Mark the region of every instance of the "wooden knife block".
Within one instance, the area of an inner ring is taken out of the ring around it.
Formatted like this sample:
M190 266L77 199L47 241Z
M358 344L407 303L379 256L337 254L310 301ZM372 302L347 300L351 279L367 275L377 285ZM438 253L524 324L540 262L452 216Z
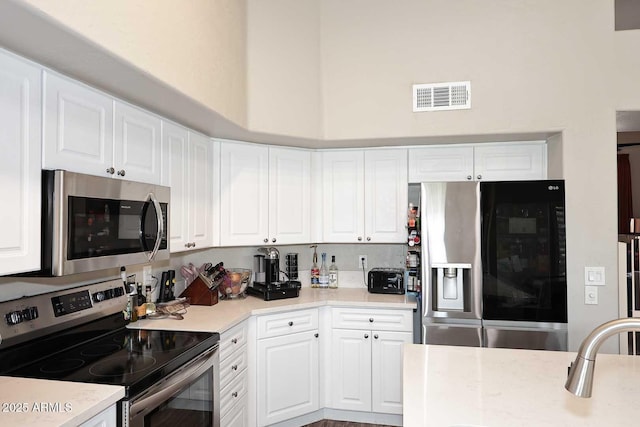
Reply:
M210 290L206 283L205 283L201 277L197 277L181 294L180 297L186 297L188 302L192 305L198 305L211 306L218 303L218 289Z

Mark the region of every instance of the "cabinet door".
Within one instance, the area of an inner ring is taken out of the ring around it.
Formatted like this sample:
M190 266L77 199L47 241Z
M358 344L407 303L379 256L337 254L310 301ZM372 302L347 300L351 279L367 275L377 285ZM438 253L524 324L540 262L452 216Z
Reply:
M117 414L116 405L114 404L101 412L90 419L79 425L79 427L114 427L118 424L117 419Z
M364 411L371 411L371 335L371 331L333 329L332 334L331 360L330 379L331 407L337 409Z
M485 181L518 180L529 180L546 179L546 145L543 143L509 143L511 144L487 145L488 146L477 145L474 149L475 179Z
M188 221L189 225L189 240L192 249L200 249L213 246L213 188L213 178L217 170L213 158L214 146L213 141L199 134L189 132L189 165L188 172L190 180L190 204Z
M160 184L161 180L161 119L145 111L116 100L115 105L114 167L116 171L116 176L134 181Z
M339 151L327 151L322 153L323 189L323 237L325 242L338 242L355 243L364 241L364 153L360 150L354 151L343 150Z
M304 150L281 148L269 148L269 238L271 243L286 244L310 243L310 229L311 155L309 151Z
M4 53L0 52L0 152L0 170L2 174L0 189L0 200L11 204L0 211L0 275L36 270L40 268L41 164L41 69Z
M308 413L319 409L319 340L316 330L258 340L257 349L257 407L258 425L262 426L271 424Z
M246 144L227 141L221 141L221 202L220 206L221 230L221 245L225 246L244 245L262 245L268 242L268 147L254 144Z
M460 181L473 180L474 166L474 152L472 146L451 146L443 147L440 146L436 147L429 147L413 148L408 150L408 180L412 183L440 181Z
M246 394L244 397L240 398L236 405L225 414L221 418L220 423L220 427L249 427L249 417L247 403L247 399Z
M413 334L410 332L395 332L373 331L372 352L372 411L381 413L402 414L402 381L403 347L404 343L413 343Z
M44 117L45 125L43 157L43 169L60 169L100 176L111 176L113 164L113 101L110 97L79 84L50 73L45 72L45 100Z
M407 149L387 149L383 150L365 150L365 242L376 243L405 243L407 238L406 222L408 205L407 174Z
M163 149L166 154L163 158L163 177L162 184L171 187L170 214L170 253L179 252L187 249L189 240L189 173L188 169L189 137L187 129L168 122L163 122L162 136L164 148Z

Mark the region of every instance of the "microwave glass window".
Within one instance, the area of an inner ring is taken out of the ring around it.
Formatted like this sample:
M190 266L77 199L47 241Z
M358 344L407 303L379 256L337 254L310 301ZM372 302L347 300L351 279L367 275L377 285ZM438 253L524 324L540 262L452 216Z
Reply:
M123 254L153 249L157 233L157 220L155 208L151 202L114 200L110 199L79 197L69 196L68 235L67 259L78 259ZM166 236L163 236L161 249L166 248ZM162 204L162 209L165 213L167 204Z

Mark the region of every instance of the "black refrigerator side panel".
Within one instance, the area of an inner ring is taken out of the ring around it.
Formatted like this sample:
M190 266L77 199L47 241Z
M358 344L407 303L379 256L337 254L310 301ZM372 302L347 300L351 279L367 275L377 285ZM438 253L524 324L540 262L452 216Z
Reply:
M564 182L559 180L539 181L489 182L481 183L482 230L483 308L483 318L489 320L567 323L566 248Z

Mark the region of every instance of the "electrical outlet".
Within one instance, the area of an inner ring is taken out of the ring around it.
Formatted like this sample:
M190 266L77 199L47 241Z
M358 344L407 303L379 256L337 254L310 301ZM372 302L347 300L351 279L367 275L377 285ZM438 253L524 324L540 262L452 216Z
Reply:
M367 255L359 255L358 258L358 267L359 269L362 268L366 269L367 267Z
M153 280L152 277L152 270L151 266L144 266L143 269L143 282L142 282L145 286L147 285L151 285Z

